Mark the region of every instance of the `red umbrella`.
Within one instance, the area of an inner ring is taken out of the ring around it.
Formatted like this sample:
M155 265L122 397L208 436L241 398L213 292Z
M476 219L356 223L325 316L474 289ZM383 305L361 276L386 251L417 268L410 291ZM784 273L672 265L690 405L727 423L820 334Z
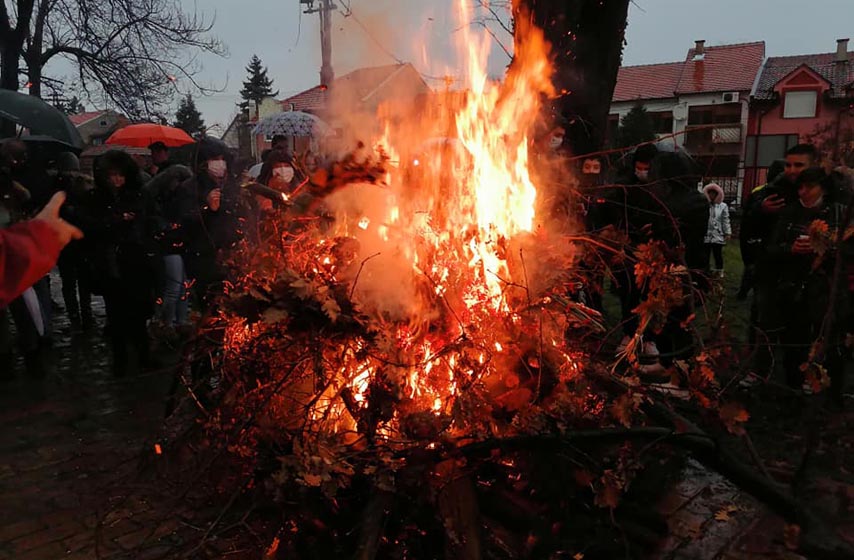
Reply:
M193 143L196 141L184 131L180 129L172 127L150 123L130 125L118 130L106 140L106 144L145 148L158 141L169 147L177 147Z

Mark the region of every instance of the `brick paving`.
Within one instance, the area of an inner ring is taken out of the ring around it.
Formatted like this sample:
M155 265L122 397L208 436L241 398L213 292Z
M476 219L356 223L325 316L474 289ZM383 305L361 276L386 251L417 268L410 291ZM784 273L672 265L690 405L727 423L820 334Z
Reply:
M48 351L49 372L44 379L27 379L21 359L16 365L16 379L0 386L0 560L69 560L178 558L181 546L198 538L206 522L192 521L203 508L188 499L177 507L166 499L170 489L157 474L154 444L160 435L171 374L169 370L117 379L111 375L109 353L103 336L104 310L100 298L95 298L94 309L99 328L87 334L72 331L64 313L55 314L54 347ZM58 277L52 284L55 300L60 302ZM187 558L210 558L200 552Z

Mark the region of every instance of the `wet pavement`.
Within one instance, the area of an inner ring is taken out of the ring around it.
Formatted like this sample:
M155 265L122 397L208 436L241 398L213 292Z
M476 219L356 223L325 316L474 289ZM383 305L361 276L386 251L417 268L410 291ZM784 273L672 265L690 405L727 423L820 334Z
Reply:
M87 334L72 329L64 312L55 314L53 347L44 356L50 368L43 379L27 378L21 359L16 365L15 380L0 385L0 560L74 560L179 558L178 548L200 535L203 529L191 520L208 510L189 500L182 504L169 503L168 494L175 491L157 473L155 446L162 433L166 397L172 380L172 369L117 379L111 373L109 351L103 336L104 308L99 297L93 305L98 327ZM53 279L54 301L62 301L58 294L59 280ZM200 553L186 557L208 558Z

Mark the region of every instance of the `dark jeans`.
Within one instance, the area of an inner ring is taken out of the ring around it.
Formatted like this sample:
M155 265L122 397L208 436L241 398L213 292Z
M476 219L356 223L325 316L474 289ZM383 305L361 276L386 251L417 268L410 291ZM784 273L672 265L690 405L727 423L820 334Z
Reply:
M69 316L72 321L86 320L90 322L92 318L91 301L91 292L87 275L82 260L73 256L61 256L58 263L59 271L62 282L62 291L64 303Z
M6 353L11 352L12 347L11 332L9 328L9 317L15 323L18 345L23 354L34 351L38 348L39 339L39 335L24 301L19 297L11 302L8 307L0 310L0 353Z
M756 282L754 289L754 303L756 310L756 314L753 332L753 339L756 344L753 368L755 375L767 378L773 373L774 350L779 344L785 325L779 306L780 301L776 284L772 281L764 280Z
M210 308L216 298L223 293L223 283L226 278L224 271L218 262L215 254L205 253L188 253L184 258L187 278L191 286L200 310L206 310Z
M829 313L837 315L832 317L834 325L824 341L824 356L821 362L831 380L831 395L834 399L841 400L844 380L844 334L846 327L848 303L846 294L839 295L833 306L829 306L829 283L819 278L805 281L802 285L778 284L775 302L781 327L780 338L787 384L794 389L799 389L804 381L804 374L801 369L802 365L810 361L811 350L816 342L822 335L822 328Z
M723 259L723 249L724 245L719 244L705 243L704 246L706 254L705 253L704 263L707 267L711 256L714 256L715 266L715 270L723 270L724 266Z
M625 336L633 336L636 332L639 325L639 317L632 311L641 303L641 290L636 285L634 270L631 265L623 269L614 270L612 279L615 283L615 287L621 304L621 323L623 332Z
M150 314L150 303L145 300L147 294L135 293L132 287L115 280L105 284L104 296L105 308L114 360L114 370L116 374L123 374L129 362L129 347L133 346L136 350L140 365L146 366L150 360L149 343L146 322Z
M23 299L19 297L11 302L8 307L0 309L0 367L8 371L0 371L0 377L11 374L13 342L10 326L10 318L15 324L17 339L17 344L20 355L24 356L28 367L35 366L39 360L40 337L29 311Z

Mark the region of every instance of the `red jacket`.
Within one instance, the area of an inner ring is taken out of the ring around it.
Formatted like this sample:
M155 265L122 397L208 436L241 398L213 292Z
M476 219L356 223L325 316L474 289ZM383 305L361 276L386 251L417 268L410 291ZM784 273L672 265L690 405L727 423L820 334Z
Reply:
M13 300L49 272L56 262L62 247L57 236L47 223L39 220L30 220L0 230L0 308L4 308Z

